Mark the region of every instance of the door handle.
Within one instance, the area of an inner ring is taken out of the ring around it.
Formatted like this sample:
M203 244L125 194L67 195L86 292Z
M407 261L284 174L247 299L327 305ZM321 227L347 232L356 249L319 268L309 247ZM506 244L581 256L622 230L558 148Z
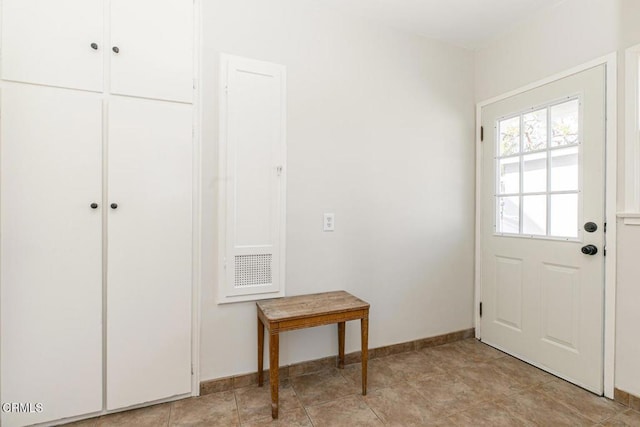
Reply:
M598 252L598 250L596 246L589 244L590 245L583 246L581 249L581 250L583 254L592 256L597 254Z

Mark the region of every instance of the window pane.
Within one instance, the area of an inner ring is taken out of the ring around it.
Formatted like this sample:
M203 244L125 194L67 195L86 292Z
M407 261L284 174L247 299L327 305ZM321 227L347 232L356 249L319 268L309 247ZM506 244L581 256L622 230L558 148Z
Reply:
M524 165L523 190L525 193L538 192L547 192L547 153L545 152L523 156Z
M546 235L546 228L547 210L546 205L547 199L547 195L540 195L536 196L523 196L523 234L530 235Z
M514 197L497 197L497 219L496 232L501 233L519 234L519 196Z
M552 146L554 147L575 144L579 142L579 100L573 100L568 102L551 107L552 133Z
M504 120L499 122L499 156L505 156L514 154L519 152L520 130L520 117L515 117L513 118Z
M578 237L578 194L562 194L560 195L551 195L551 214L550 235L558 237Z
M545 149L547 146L547 108L528 113L523 115L523 148L525 152Z
M520 166L519 157L504 159L499 160L499 179L498 194L506 194L519 193Z
M552 151L551 164L551 191L570 191L579 190L578 183L579 174L578 159L579 147L573 147L569 148Z

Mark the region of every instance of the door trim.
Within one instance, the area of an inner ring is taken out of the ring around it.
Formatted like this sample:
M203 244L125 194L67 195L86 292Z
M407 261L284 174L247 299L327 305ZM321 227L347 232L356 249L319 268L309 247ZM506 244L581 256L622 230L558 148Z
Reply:
M474 319L476 338L481 338L482 334L479 309L481 297L481 213L482 161L481 138L482 109L483 107L570 76L600 65L605 65L606 81L605 87L606 95L606 107L605 125L606 129L605 146L605 221L607 225L607 232L605 236L605 246L607 253L605 260L604 307L604 363L604 395L610 399L614 397L615 327L616 275L616 251L617 163L617 53L615 52L561 72L476 104L476 170L475 225L474 308Z
M201 323L202 253L201 249L202 239L202 157L201 153L202 147L202 124L204 120L202 113L203 94L201 79L203 75L202 68L203 37L202 32L203 27L202 0L193 0L194 33L193 82L193 175L192 237L192 291L191 372L191 396L196 397L200 395L200 351Z

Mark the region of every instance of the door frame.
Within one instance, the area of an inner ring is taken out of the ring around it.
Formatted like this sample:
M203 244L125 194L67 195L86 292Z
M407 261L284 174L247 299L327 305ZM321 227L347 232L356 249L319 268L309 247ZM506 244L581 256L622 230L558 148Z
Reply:
M604 352L603 370L604 374L604 395L610 399L614 397L615 328L616 292L616 261L617 169L617 51L608 55L593 60L489 99L476 103L476 176L475 215L475 246L474 291L475 310L474 319L476 338L480 339L482 335L480 317L481 287L481 258L482 238L481 233L482 161L481 138L482 108L494 103L579 73L600 65L605 65L606 80L605 89L606 93L605 120L606 135L605 140L605 219L607 226L605 238L605 246L607 253L605 260L604 297L604 340L603 344Z

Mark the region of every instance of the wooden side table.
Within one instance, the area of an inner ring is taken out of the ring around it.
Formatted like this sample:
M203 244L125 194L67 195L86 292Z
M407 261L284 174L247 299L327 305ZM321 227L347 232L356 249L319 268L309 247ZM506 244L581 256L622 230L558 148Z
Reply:
M362 394L366 396L367 384L368 337L368 318L370 305L356 297L344 291L287 297L257 302L258 330L258 385L263 386L264 327L269 330L270 370L269 368L272 406L272 418L278 418L279 355L279 332L337 323L338 327L339 355L339 368L344 368L345 350L345 321L361 319L362 385Z

